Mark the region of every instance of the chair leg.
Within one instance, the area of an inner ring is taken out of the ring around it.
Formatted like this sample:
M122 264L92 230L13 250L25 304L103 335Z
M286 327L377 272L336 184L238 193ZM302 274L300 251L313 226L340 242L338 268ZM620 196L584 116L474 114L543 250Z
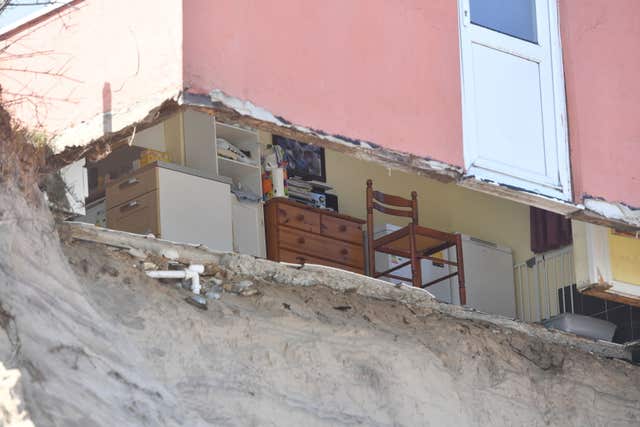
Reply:
M457 266L459 289L459 296L461 305L466 305L466 290L465 286L464 263L462 249L462 242L461 235L457 233L456 238L456 258Z
M411 267L412 273L412 283L414 287L422 287L421 262L420 258L418 256L417 251L415 227L415 223L410 223L409 226L410 232L409 234L410 240Z

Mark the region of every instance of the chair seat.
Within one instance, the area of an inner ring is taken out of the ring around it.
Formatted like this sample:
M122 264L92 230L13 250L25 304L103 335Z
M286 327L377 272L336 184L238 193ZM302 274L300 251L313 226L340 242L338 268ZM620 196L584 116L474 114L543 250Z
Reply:
M406 282L406 275L399 275L399 270L409 265L411 269L411 281L413 286L424 288L457 276L460 301L462 305L466 304L466 293L464 283L464 270L461 235L444 232L418 225L417 193L412 190L410 199L374 191L372 180L368 179L366 184L367 236L368 260L369 264L368 273L371 277L379 278L383 277ZM374 235L374 210L386 215L405 217L411 220L409 225L389 233L376 239ZM424 283L422 272L421 261L425 259L455 267L455 271ZM376 267L376 252L385 253L402 257L406 260L393 266L389 266L383 271L378 271ZM450 258L438 253L455 246L455 261L446 258Z
M447 248L455 245L455 235L438 231L420 226L416 226L416 251L420 254L431 255ZM386 244L375 248L376 251L399 256L406 258L411 258L410 245L410 236L408 233L403 236ZM394 233L396 233L409 227L404 227ZM434 238L434 234L439 236Z

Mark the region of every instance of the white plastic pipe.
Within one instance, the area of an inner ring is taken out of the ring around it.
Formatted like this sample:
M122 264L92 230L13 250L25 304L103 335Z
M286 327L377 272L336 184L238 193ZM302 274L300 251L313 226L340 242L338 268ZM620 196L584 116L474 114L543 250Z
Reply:
M147 276L154 278L183 279L191 279L191 289L194 294L199 294L201 290L199 275L204 272L204 266L200 264L191 264L187 269L181 270L171 270L165 271L155 270L146 272Z

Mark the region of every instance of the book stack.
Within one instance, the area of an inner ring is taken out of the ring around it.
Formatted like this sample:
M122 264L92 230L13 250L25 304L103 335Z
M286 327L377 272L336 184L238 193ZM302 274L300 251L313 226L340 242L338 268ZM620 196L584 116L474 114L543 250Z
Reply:
M330 209L336 210L337 206L334 207L332 203L327 204L327 198L331 199L335 199L335 196L332 192L332 187L324 183L316 181L307 181L296 178L291 178L287 180L288 190L288 194L289 198L303 204L317 208Z

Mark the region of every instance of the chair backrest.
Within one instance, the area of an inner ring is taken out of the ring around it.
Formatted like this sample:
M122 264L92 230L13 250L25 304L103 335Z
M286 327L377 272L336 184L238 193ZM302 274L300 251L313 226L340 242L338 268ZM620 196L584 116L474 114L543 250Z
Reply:
M411 199L406 199L402 197L387 194L373 190L372 184L372 180L368 178L366 191L367 215L367 227L373 229L373 209L377 210L385 214L395 216L410 217L412 221L416 226L418 223L417 192L411 191Z

